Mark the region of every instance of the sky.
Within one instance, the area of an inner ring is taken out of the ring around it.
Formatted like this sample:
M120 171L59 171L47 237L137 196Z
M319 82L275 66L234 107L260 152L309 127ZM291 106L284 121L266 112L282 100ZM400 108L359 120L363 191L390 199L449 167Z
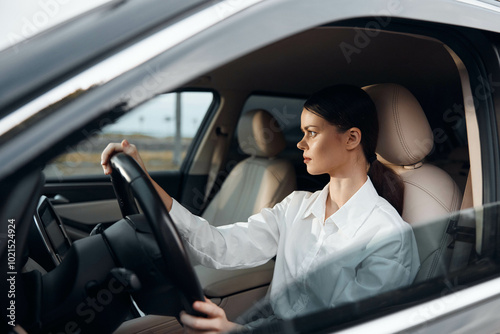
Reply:
M81 13L109 1L110 0L24 0L14 1L2 0L0 3L0 51L31 36Z

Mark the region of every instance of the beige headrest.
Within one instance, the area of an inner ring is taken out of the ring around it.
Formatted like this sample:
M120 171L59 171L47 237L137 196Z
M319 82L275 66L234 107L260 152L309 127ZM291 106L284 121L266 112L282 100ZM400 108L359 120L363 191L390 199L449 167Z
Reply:
M278 123L270 113L264 110L253 110L244 114L239 121L238 130L238 141L241 148L245 153L253 156L266 157L273 157L282 151L286 145L285 139L281 129Z
M412 93L402 86L395 84L378 84L362 88L370 95L376 106L379 123L379 133L377 147L376 151L378 155L388 162L395 165L406 166L415 165L421 161L429 154L433 147L434 142L433 134L422 107Z

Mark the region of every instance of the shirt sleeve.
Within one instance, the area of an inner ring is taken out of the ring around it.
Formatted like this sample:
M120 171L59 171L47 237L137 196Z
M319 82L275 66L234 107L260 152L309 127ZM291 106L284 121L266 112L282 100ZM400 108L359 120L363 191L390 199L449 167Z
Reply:
M286 210L287 198L271 209L267 208L249 218L247 222L241 222L233 224L215 227L211 225L203 218L191 213L174 200L170 214L183 238L187 250L195 261L207 267L218 269L237 269L254 267L266 263L276 255L279 236L279 224Z

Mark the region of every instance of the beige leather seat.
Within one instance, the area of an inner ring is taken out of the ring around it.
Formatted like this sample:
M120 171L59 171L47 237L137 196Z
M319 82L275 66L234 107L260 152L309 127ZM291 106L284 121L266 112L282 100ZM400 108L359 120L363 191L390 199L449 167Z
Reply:
M424 112L415 97L404 87L394 84L379 84L363 88L372 98L377 108L379 121L379 136L377 148L378 158L402 177L405 187L403 213L403 219L412 225L419 250L421 268L416 278L416 282L445 274L449 265L452 252L448 247L452 240L451 236L446 233L448 223L446 219L437 224L426 224L430 221L445 215L453 211L459 210L462 197L459 188L451 177L438 167L425 163L424 159L432 150L434 141L433 134Z
M296 188L295 170L289 161L275 158L286 146L285 138L277 122L270 113L264 110L253 110L244 114L239 122L237 134L239 145L243 152L251 156L236 165L227 177L219 191L207 207L202 216L213 225L219 226L241 221L246 221L248 217L266 207L271 207L282 200Z

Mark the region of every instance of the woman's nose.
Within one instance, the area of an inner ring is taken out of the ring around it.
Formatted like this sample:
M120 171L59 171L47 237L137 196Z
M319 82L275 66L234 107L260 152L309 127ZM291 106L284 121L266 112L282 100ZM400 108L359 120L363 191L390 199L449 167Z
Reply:
M305 149L304 142L304 138L302 138L297 144L298 149L303 150Z

